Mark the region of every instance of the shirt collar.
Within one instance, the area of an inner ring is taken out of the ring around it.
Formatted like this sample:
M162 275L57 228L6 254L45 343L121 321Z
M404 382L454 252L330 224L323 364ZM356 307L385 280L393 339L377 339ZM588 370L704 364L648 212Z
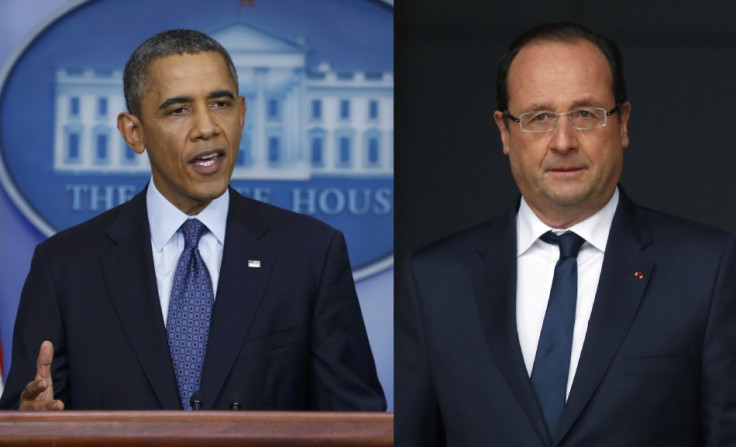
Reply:
M605 252L608 238L613 219L619 200L619 192L617 187L613 195L606 205L593 215L565 230L570 230L584 238L586 242L602 252ZM523 254L536 242L541 235L551 230L556 230L543 223L530 207L522 196L521 202L517 216L517 255Z
M156 187L152 177L146 195L147 210L152 242L155 249L160 252L189 216L177 208L164 197ZM213 200L195 217L200 220L216 238L220 244L224 244L227 215L229 208L229 188L222 195Z

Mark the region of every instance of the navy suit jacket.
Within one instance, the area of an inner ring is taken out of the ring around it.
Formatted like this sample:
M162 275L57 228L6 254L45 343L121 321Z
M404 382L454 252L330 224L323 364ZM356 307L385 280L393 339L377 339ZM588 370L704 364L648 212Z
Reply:
M377 376L354 286L343 234L319 221L243 197L231 189L223 256L201 386L205 409L227 409L232 400L240 400L245 409L304 410L385 410L385 400ZM181 409L157 290L144 191L127 203L85 223L55 235L37 246L22 294L15 326L11 368L0 408L17 408L20 392L34 376L37 353L42 340L50 339L56 348L52 369L55 393L70 409ZM260 268L249 267L248 260L260 260Z
M622 194L611 228L600 278L580 360L556 438L550 437L524 364L516 328L516 207L496 219L419 250L407 260L396 301L396 446L604 447L609 446L631 447L736 446L736 242L726 233L637 206Z

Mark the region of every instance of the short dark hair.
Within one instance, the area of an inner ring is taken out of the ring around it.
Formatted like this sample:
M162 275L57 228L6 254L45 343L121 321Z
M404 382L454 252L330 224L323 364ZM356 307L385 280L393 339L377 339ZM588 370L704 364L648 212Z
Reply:
M173 55L194 54L210 51L220 53L227 65L232 79L237 87L238 83L237 73L231 58L227 51L214 39L199 31L182 29L175 29L162 32L146 40L135 50L126 63L123 76L124 92L126 105L130 113L140 118L141 101L145 91L150 65L157 59Z
M621 104L627 100L627 96L623 68L623 61L622 56L615 42L606 37L574 23L569 22L547 23L538 25L530 29L514 40L506 53L499 62L497 76L497 109L506 113L508 105L508 73L511 64L520 51L527 45L537 42L551 42L574 43L582 39L594 44L603 54L607 60L612 74L612 88L616 104Z

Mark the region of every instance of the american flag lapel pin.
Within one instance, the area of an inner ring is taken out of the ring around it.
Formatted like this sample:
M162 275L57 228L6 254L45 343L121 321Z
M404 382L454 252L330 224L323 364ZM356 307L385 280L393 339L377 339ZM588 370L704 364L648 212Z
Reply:
M251 268L260 268L261 266L261 261L259 260L248 260L248 267Z

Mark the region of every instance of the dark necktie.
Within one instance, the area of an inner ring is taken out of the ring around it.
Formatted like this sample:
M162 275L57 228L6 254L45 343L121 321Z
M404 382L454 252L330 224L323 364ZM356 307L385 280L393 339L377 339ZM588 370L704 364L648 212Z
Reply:
M208 230L198 219L188 219L180 228L185 240L185 247L179 259L174 278L168 312L167 325L168 341L183 409L192 410L189 402L191 395L200 388L202 368L206 352L212 310L214 299L211 278L198 249L199 238Z
M551 232L547 232L539 238L550 244L560 245L560 256L555 267L553 281L532 371L531 380L544 415L550 434L554 437L564 408L572 345L577 295L577 255L585 240L571 231L558 236Z

